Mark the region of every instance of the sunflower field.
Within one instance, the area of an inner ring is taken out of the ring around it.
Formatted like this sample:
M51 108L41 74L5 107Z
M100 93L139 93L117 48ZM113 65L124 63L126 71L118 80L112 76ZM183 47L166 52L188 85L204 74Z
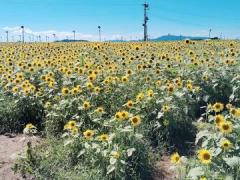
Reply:
M43 139L41 143L35 146L29 142L25 153L18 157L13 169L24 176L30 176L38 179L121 180L156 179L157 164L161 161L161 156L169 156L175 179L217 179L222 180L229 179L240 179L240 41L187 41L166 42L92 43L88 42L70 43L16 43L0 44L0 133L24 133L30 136L39 136Z

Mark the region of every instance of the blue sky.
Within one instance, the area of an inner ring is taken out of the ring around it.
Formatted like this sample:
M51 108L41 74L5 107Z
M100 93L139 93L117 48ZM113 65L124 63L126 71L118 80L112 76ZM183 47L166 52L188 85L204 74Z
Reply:
M57 34L58 38L64 38L72 35L71 31L76 29L78 38L88 39L93 40L97 39L98 35L97 26L101 24L103 33L103 38L108 39L119 39L122 37L127 39L132 38L138 38L142 36L143 10L142 4L145 0L0 0L0 35L4 40L5 36L5 30L9 30L9 36L16 36L20 33L17 26L24 25L28 34L40 35L44 36L47 33L50 37L53 32ZM156 37L167 34L207 36L210 28L212 29L212 36L219 36L222 31L223 36L233 38L240 37L240 15L239 10L240 4L240 0L147 0L150 5L149 16L149 33L150 37Z

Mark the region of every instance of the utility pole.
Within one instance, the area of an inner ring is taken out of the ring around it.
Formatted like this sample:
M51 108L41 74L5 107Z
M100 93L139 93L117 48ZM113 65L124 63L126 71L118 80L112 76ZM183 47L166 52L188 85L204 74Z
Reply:
M46 42L48 42L48 38L49 38L46 34L46 38L45 36L46 40Z
M73 40L75 41L76 40L75 37L76 31L75 30L71 31L73 32Z
M22 32L22 41L24 44L24 26L21 26Z
M9 42L8 35L9 35L9 31L6 31L6 42Z
M98 26L99 32L99 40L101 43L101 26Z
M149 10L149 4L147 3L145 3L143 4L144 8L144 25L143 23L144 31L144 41L147 41L148 39L148 33L147 35L148 31L147 33L148 28L147 27L147 23L149 19L147 15L147 10Z
M209 29L209 38L210 40L211 36L212 29Z
M56 41L56 34L54 34L56 33L52 34L54 38L54 41Z

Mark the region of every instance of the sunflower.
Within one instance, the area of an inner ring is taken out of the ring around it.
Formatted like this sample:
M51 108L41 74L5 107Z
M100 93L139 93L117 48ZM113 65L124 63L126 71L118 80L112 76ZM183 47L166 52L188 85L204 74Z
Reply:
M221 147L225 150L226 150L232 147L232 143L228 140L227 139L221 142Z
M20 89L16 86L15 85L12 89L13 94L14 93L17 93L19 90Z
M168 92L170 92L170 93L174 91L174 85L173 84L169 84L167 88Z
M32 124L32 123L28 123L26 126L27 129L32 129L36 127Z
M116 159L119 159L120 157L120 153L117 151L112 151L111 154L112 157Z
M136 101L138 101L138 102L143 100L144 96L144 93L140 92L142 93L139 93L136 97Z
M170 110L170 106L166 105L165 104L162 108L162 111L165 112L169 112Z
M71 130L75 128L76 128L77 124L78 123L74 120L72 120L68 121L68 123L64 126L64 130Z
M122 119L128 119L129 115L130 114L126 111L122 111L121 114Z
M133 101L131 100L130 99L127 103L127 107L130 108L134 107L133 106Z
M107 134L103 134L99 136L99 139L103 142L105 142L109 140L109 136Z
M220 124L220 131L225 134L228 134L232 132L233 128L232 123L230 121L226 121Z
M209 151L205 149L202 149L198 151L198 159L202 162L200 163L207 164L211 163L211 161L212 157Z
M213 110L216 112L219 112L223 110L224 106L222 103L217 102L217 104L216 102L213 106Z
M87 108L88 110L91 106L90 102L86 101L84 101L83 104L83 109L87 110Z
M78 133L79 132L77 127L73 128L71 131L72 135L77 135Z
M122 113L121 112L117 112L115 115L115 119L118 120L122 120L123 118L122 117Z
M67 95L69 93L69 89L65 87L63 88L62 89L62 93L63 95Z
M123 76L122 78L122 82L125 82L123 83L128 82L128 76Z
M215 122L217 126L218 126L225 121L225 119L223 115L216 115L215 118Z
M141 119L139 115L135 116L134 115L131 119L131 122L134 127L138 126L141 122Z
M147 91L148 98L149 97L153 97L154 94L153 89L152 91L151 89Z
M73 88L71 91L72 95L74 95L78 94L79 90L77 87Z
M94 132L94 131L89 129L84 132L83 133L83 134L85 138L90 139L92 136L93 138Z
M193 87L191 83L188 83L187 85L187 89L190 91L192 91Z
M181 160L180 154L179 156L178 152L175 153L170 156L171 163L175 164L179 164L181 162L180 158Z
M104 113L104 111L103 107L98 107L96 110L96 112L100 114Z
M236 118L240 117L240 109L232 108L230 108L230 113L231 113L233 117L238 117Z

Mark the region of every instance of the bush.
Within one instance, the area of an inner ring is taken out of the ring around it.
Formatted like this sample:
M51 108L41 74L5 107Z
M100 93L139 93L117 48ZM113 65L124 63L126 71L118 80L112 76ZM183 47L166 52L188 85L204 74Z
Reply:
M1 95L0 100L0 125L1 123L0 130L0 134L9 133L17 133L22 132L27 123L31 123L36 125L39 130L43 129L43 123L44 113L43 108L40 103L35 100L36 99L24 98L18 99L18 100L13 97L8 96L4 95Z

